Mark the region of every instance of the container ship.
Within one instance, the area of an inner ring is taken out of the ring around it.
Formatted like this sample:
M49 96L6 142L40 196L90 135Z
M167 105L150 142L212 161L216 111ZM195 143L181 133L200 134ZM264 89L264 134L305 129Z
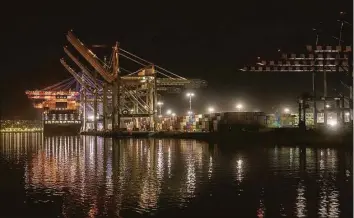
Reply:
M81 116L79 108L79 104L77 101L79 94L78 92L69 90L70 91L26 91L26 95L33 101L34 107L40 111L41 115L41 119L43 123L43 132L46 134L76 134L80 132L81 124Z

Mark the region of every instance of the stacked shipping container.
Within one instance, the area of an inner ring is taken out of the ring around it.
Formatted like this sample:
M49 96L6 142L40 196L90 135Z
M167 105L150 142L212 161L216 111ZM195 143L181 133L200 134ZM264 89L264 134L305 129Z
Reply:
M190 131L194 131L201 132L205 131L208 132L217 132L221 124L222 125L233 125L237 124L244 125L252 125L265 126L266 122L266 117L264 113L260 112L225 112L223 113L198 114L187 116L170 117L166 117L160 118L159 126L161 130L165 131L167 130Z

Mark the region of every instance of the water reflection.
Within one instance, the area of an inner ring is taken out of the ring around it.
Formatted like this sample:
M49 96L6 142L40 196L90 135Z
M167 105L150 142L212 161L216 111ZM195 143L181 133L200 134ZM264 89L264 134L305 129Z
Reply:
M337 150L327 149L320 149L320 156L319 177L318 181L320 184L319 202L318 217L339 217L340 213L339 206L339 192L336 187L336 174L338 170L338 166L337 161L338 161L337 154Z
M296 217L307 217L306 201L305 192L305 186L303 185L303 181L300 181L297 188L296 207Z
M259 204L257 211L257 217L259 218L263 218L265 214L266 210L264 199L264 188L261 189Z
M243 160L239 158L238 160L237 158L236 165L236 179L238 182L242 182L242 181L244 177L244 171L243 173L244 169L243 171L244 166L242 165L244 165Z
M338 162L338 153L336 149L324 149L302 148L297 147L295 148L282 148L276 147L272 149L274 150L269 152L269 167L275 171L274 174L289 181L283 183L291 183L291 180L298 179L296 191L295 212L295 217L308 217L308 213L311 208L308 207L308 200L306 197L306 192L309 188L305 186L310 182L308 176L314 175L316 178L316 182L319 186L317 215L319 217L339 217L340 213L340 199L339 201L340 194L337 185L337 174L339 173ZM286 161L290 161L286 168ZM352 167L348 172L352 172Z
M209 158L208 174L208 178L211 179L211 177L213 170L213 158L211 155Z
M350 191L338 185L342 182L350 183L352 179L352 154L342 154L343 159L340 163L340 151L335 149L319 149L296 147L257 148L232 152L223 152L216 146L193 140L137 139L116 140L92 137L68 136L46 137L39 133L1 134L0 157L0 164L16 164L23 169L24 188L29 199L24 201L49 202L60 202L60 215L67 217L89 217L106 216L117 217L122 215L126 217L156 213L173 208L183 208L203 202L216 202L199 206L215 211L217 217L221 210L229 213L236 210L251 217L277 217L281 215L292 217L338 217L352 212L345 211L341 196ZM342 175L339 169L343 168ZM202 196L205 192L206 199ZM210 215L206 211L205 216ZM199 213L204 213L198 209Z
M137 202L136 212L142 213L158 208L159 199L163 198L182 203L193 197L198 185L198 177L205 172L209 177L213 173L210 169L208 146L207 144L194 141L185 141L145 139L137 139L114 141L110 139L106 139L91 137L68 136L46 137L43 144L39 143L38 137L43 138L42 135L35 136L33 144L24 143L19 135L7 135L3 140L4 146L1 146L1 153L7 155L9 159L19 159L19 155L27 153L29 158L25 163L24 177L27 191L31 193L46 189L55 190L56 194L69 194L74 202L68 202L64 208L70 209L69 204L75 203L86 208L86 215L90 217L96 215L99 204L105 205L105 213L109 213L108 208L116 207L114 214L119 214L119 210L129 207ZM205 163L209 168L202 168ZM64 214L72 214L69 210ZM208 156L203 160L203 155ZM32 147L32 144L39 148Z

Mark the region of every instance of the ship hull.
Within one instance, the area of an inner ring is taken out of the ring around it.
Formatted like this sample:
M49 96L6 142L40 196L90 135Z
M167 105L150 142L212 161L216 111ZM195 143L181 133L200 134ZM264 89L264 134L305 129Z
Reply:
M47 135L76 135L80 133L81 126L82 125L77 123L73 124L69 123L71 124L44 124L43 129L43 133Z

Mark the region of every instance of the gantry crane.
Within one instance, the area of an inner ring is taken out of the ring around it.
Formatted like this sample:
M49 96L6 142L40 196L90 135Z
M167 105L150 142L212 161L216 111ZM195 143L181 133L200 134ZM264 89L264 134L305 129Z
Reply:
M119 47L117 42L112 48L112 54L109 61L102 61L89 49L69 30L66 38L75 49L86 61L88 65L83 64L74 54L70 52L68 47L64 47L64 51L69 57L80 69L82 73L81 77L72 67L70 67L64 59L60 59L63 66L71 73L81 86L81 99L83 114L83 129L86 130L86 118L87 120L86 106L92 97L94 116L94 130L97 130L97 124L98 104L102 105L101 117L103 117L103 130L108 129L108 121L111 120L113 130L120 129L121 123L121 117L147 117L152 128L154 130L156 126L157 104L158 91L178 92L185 88L198 88L206 86L206 81L195 79L187 79L149 62ZM142 66L142 68L123 76L120 69L124 69L119 66L119 56L128 59ZM101 77L104 81L99 81Z
M345 114L349 112L352 115L353 104L352 106L353 94L353 52L351 46L326 46L318 45L314 46L310 45L306 46L307 54L282 54L280 61L258 61L257 66L249 67L244 67L241 71L256 72L308 72L313 73L313 92L312 96L302 97L299 100L299 124L305 125L305 113L308 102L312 101L313 103L314 124L316 125L317 121L317 110L316 101L323 101L324 124L327 125L327 112L326 101L337 101L336 106L337 116L343 123ZM349 78L345 85L349 88L349 98L350 100L348 108L344 106L344 96L332 97L334 96L328 96L327 91L327 73L332 73L344 73ZM324 88L322 97L318 98L316 92L316 83L315 76L319 73L323 73L323 86Z

